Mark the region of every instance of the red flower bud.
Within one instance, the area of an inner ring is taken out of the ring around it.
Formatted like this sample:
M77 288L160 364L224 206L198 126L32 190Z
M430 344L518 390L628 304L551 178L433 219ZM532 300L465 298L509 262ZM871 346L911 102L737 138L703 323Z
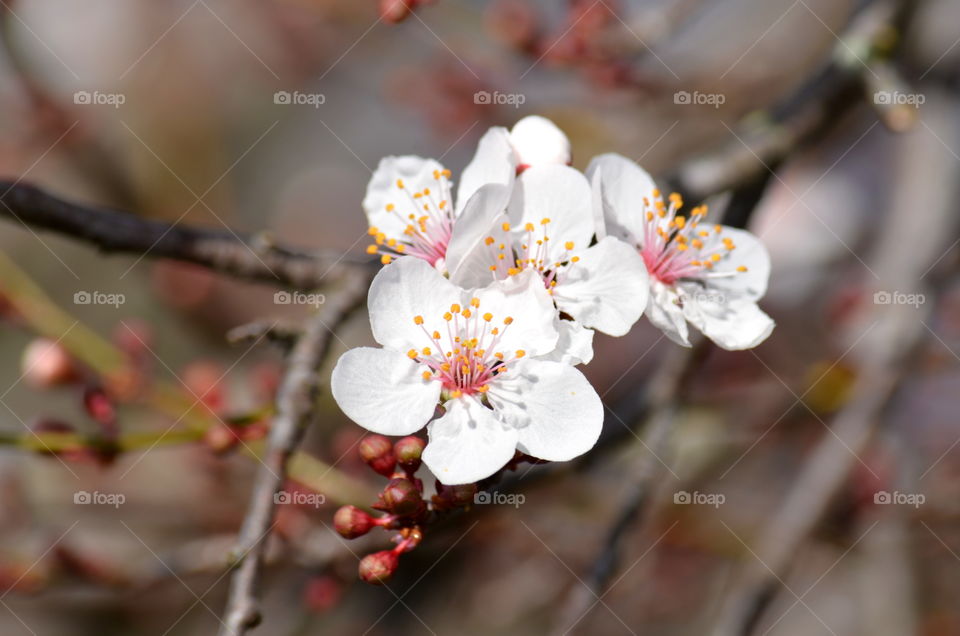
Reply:
M421 438L414 436L408 436L396 442L393 449L398 463L406 472L412 474L421 466L421 457L426 444Z
M65 384L77 378L76 368L70 355L60 344L44 338L37 338L27 345L22 355L21 366L24 379L31 385L36 388L46 389Z
M364 582L375 585L383 584L393 575L399 565L399 556L392 551L383 551L371 554L363 558L359 565L359 576Z
M376 472L387 477L391 476L396 465L396 458L393 451L393 447L389 439L381 435L368 435L360 442L359 451L361 458Z
M373 517L356 507L351 505L347 505L338 509L334 516L334 527L340 535L348 539L356 538L365 534L375 525Z
M437 510L446 510L471 504L474 502L474 497L478 491L477 484L449 485L445 485L438 481L436 485L437 494L433 497L433 501Z
M392 23L399 23L408 17L412 11L417 0L380 0L379 7L381 17L385 22Z
M385 509L394 514L401 516L412 515L421 510L423 503L421 494L414 483L410 480L405 478L395 478L390 480L381 495L382 502Z

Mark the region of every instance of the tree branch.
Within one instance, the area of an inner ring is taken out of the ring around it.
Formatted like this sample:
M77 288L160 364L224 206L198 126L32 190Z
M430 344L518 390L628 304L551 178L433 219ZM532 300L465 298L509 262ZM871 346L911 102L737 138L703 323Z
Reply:
M346 270L357 268L361 264L348 261L343 254L328 252L303 253L273 244L267 236L238 234L228 230L205 229L141 218L129 213L97 206L80 204L57 197L35 186L17 181L0 180L0 216L6 216L30 227L54 231L71 238L92 243L105 253L124 253L171 259L198 264L219 272L247 279L271 282L301 289L313 289L343 276Z
M294 345L277 399L277 415L273 422L266 452L256 479L250 504L235 547L234 558L238 565L231 578L229 597L220 634L224 636L239 636L261 621L255 591L274 517L274 496L284 484L288 461L299 443L313 413L318 390L318 369L325 358L334 332L354 310L362 305L366 297L368 278L357 272L347 272L340 289L330 295L320 314L309 321L303 334Z

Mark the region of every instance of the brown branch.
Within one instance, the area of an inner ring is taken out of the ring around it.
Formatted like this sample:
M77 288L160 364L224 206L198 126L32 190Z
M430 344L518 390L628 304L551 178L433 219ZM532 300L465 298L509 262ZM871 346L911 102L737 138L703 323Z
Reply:
M302 253L274 244L264 235L245 235L226 230L205 229L141 218L129 213L93 205L83 205L63 199L27 183L0 180L0 214L29 227L50 230L74 239L92 243L105 253L123 253L173 259L208 267L212 270L246 279L266 281L302 289L314 289L344 275L347 270L357 268L360 264L347 260L343 254L324 252Z
M277 414L273 422L266 452L256 479L249 507L238 538L234 553L236 569L231 578L229 595L221 632L221 636L238 636L259 623L260 619L256 590L267 541L271 533L274 515L274 497L284 484L288 461L301 440L303 433L313 414L318 390L318 369L325 358L335 331L353 311L362 305L366 297L368 278L360 272L347 272L339 289L331 294L318 315L308 322L304 332L293 347L277 399Z

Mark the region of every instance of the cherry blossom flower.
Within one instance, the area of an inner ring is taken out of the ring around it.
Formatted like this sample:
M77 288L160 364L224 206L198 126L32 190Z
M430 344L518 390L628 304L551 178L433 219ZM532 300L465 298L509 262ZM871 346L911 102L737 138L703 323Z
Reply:
M379 271L370 288L368 303L373 336L383 348L355 348L342 355L332 374L332 394L344 412L359 425L379 434L400 436L415 433L432 419L439 404L444 413L428 425L429 440L422 459L443 484L469 484L492 475L514 457L516 450L550 461L566 461L587 451L595 444L602 426L603 410L599 397L584 376L570 365L537 358L554 350L558 337L551 297L533 272L470 291L457 287L421 259L403 258Z
M554 357L571 363L588 362L592 356L593 329L615 336L623 336L639 318L647 304L649 289L644 261L633 247L614 237L606 237L591 246L596 227L591 188L586 178L574 169L556 164L530 167L518 177L506 208L502 207L503 193L491 189L470 203L480 209L471 213L471 230L461 233L459 241L450 250L451 279L458 284L471 288L532 271L542 280L558 311L571 320L559 320L562 342L555 351Z
M406 254L421 258L443 271L448 247L458 231L455 224L463 214L471 197L485 186L492 184L506 186L506 190L498 190L504 197L517 172L530 166L551 163L569 163L569 140L551 121L532 115L519 121L510 132L501 127L491 128L481 139L474 157L464 170L456 194L456 205L453 196L452 173L436 160L412 156L392 156L382 159L369 183L363 203L374 242L366 250L371 254L380 254L385 265L397 256Z
M770 271L769 255L762 243L747 231L706 222L706 205L691 209L689 217L679 214L684 202L674 193L665 202L651 177L633 161L616 154L605 154L594 159L588 170L602 204L605 234L618 237L635 247L646 263L650 282L649 302L646 312L650 321L676 342L689 347L687 321L721 347L730 350L749 349L763 342L774 329L774 321L758 308L757 302L765 293Z

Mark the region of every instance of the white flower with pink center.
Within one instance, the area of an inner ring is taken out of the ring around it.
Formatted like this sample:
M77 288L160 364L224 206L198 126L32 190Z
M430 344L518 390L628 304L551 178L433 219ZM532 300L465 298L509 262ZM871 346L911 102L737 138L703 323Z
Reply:
M550 461L566 461L591 449L602 428L603 407L594 389L580 372L566 364L538 358L555 350L558 338L552 301L540 279L531 273L470 291L457 287L421 259L403 258L383 269L372 281L368 301L373 337L384 348L356 348L342 355L332 374L332 394L344 412L359 425L384 435L410 435L428 424L429 441L422 459L444 484L472 483L492 475L513 458L516 450ZM433 421L438 404L443 406L443 414Z
M623 336L639 318L647 304L649 289L644 262L633 247L614 237L607 237L592 245L596 225L591 186L581 173L567 166L547 165L530 167L518 177L505 210L496 190L491 189L470 204L479 208L487 198L490 204L471 215L472 231L461 233L456 249L451 249L450 273L454 283L471 287L533 271L542 281L563 319L558 321L562 342L554 354L559 359L573 363L588 362L592 356L593 329L615 336Z
M491 128L481 139L474 157L464 170L454 201L452 173L437 161L414 156L387 157L382 159L369 183L363 205L370 226L369 233L374 242L366 248L369 254L380 254L384 265L399 255L410 255L428 262L445 272L448 249L458 231L456 224L465 212L470 198L487 185L505 186L507 193L517 172L532 165L569 162L569 140L552 122L541 117L532 116L521 119L510 132L501 127Z
M674 341L689 347L687 321L722 348L736 350L752 348L765 340L774 329L774 322L756 304L765 293L770 271L769 255L762 243L747 231L706 222L706 206L695 207L688 216L681 214L683 203L678 195L670 195L665 202L650 176L633 161L616 154L606 154L593 159L588 171L602 205L604 224L603 233L620 238L636 248L646 264L650 285L649 303L646 312L649 319Z

